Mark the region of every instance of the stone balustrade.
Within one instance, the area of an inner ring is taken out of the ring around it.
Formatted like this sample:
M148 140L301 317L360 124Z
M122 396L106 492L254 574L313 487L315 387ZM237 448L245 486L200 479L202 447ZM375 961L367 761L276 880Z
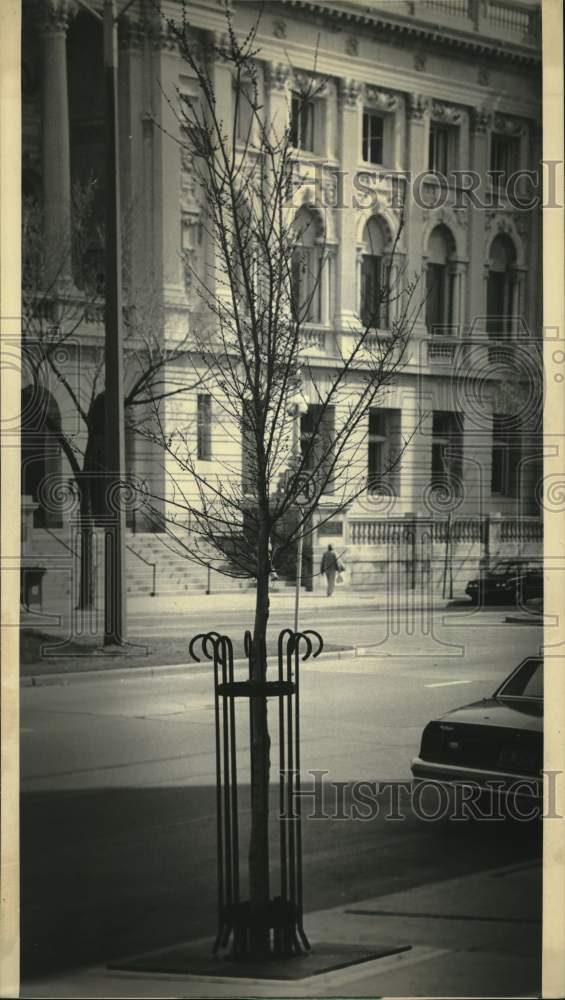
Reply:
M504 38L519 44L534 46L539 43L540 29L540 12L535 8L507 0L415 0L397 0L392 2L376 2L373 8L384 15L407 18L415 22L432 23L468 32L476 32L498 40ZM353 0L352 6L367 6L362 0Z

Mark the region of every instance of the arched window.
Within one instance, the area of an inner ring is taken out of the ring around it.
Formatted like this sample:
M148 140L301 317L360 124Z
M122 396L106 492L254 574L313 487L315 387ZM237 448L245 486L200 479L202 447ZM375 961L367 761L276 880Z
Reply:
M363 326L374 328L386 328L389 324L389 261L385 255L386 237L381 223L377 218L371 217L364 228L361 267L360 304L360 316Z
M39 505L34 514L34 527L60 527L62 523L62 512L56 505L56 499L46 504L40 488L47 476L60 476L62 471L60 439L61 423L60 410L53 396L44 388L28 386L21 393L22 422L21 441L21 483L22 495L32 497ZM57 490L48 490L50 498L56 498Z
M307 208L300 208L294 222L295 246L292 257L292 272L291 276L293 305L297 319L301 322L319 323L323 322L323 299L325 275L323 248L323 229L318 215Z
M487 334L494 337L508 337L512 332L515 308L514 304L516 279L515 266L516 256L514 246L508 237L501 235L495 238L490 248L488 276L487 281Z
M456 283L457 275L454 263L455 253L455 243L451 233L445 225L435 227L429 238L426 272L426 325L430 334L447 334L457 321L456 312Z

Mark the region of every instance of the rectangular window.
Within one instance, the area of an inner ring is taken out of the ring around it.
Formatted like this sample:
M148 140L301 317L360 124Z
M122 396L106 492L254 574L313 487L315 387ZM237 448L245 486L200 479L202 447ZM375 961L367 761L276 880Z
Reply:
M292 95L291 106L290 135L290 142L294 148L309 152L314 152L315 105L314 101L296 93Z
M460 493L462 480L463 458L463 421L462 414L448 411L434 411L432 427L432 459L431 484L434 489L441 490L447 490L455 494Z
M491 493L508 497L516 497L518 490L518 483L517 479L520 459L520 445L519 436L515 428L512 428L510 418L504 415L494 414L492 425L492 454L491 477Z
M199 460L208 461L212 459L212 397L208 394L198 394L197 401L197 457Z
M372 492L378 491L382 483L387 467L388 454L387 443L387 411L371 408L369 412L368 457L368 489Z
M384 122L383 117L371 111L364 111L363 118L362 154L364 163L383 164L383 152Z
M446 265L428 262L426 270L426 324L430 335L446 332L444 328L446 324Z
M454 149L456 133L452 127L432 122L430 126L429 145L428 168L430 172L438 173L446 177L450 170L454 169Z
M399 494L399 469L396 461L400 453L400 410L373 407L369 409L368 420L367 457L367 489L372 494L388 491L392 487L395 493Z
M335 431L335 406L329 406L324 408L319 404L310 404L306 413L301 416L300 438L301 442L301 451L305 470L310 471L315 479L319 480L324 494L332 493L334 489L334 471L331 467L333 462L333 443Z
M490 152L490 170L492 174L491 179L494 187L501 187L505 185L508 177L519 169L520 159L520 143L518 138L493 133L491 137Z

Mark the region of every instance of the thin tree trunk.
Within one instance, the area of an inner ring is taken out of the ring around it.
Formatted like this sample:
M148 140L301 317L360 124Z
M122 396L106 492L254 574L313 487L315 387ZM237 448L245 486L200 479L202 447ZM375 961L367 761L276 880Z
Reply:
M264 696L251 699L251 730L252 738L250 751L251 761L251 832L249 848L249 882L251 907L258 915L269 901L269 786L270 764L270 739L267 714L267 700ZM258 681L266 680L267 664L267 650L266 641L269 606L268 534L262 525L259 532L257 590L253 640L252 679ZM270 937L268 927L260 923L251 933L251 949L253 954L263 954L269 951Z
M80 490L80 570L78 609L90 609L94 603L94 581L93 532L90 492L87 485L81 485Z

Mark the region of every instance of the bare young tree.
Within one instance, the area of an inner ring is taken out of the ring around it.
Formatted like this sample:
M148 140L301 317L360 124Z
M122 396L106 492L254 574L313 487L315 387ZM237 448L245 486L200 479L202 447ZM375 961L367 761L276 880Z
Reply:
M68 464L79 505L80 564L78 608L92 608L95 600L93 556L93 533L99 497L104 491L106 472L103 438L104 414L104 353L102 344L85 337L91 323L104 324L104 235L96 220L96 185L94 181L74 187L71 217L46 239L45 213L36 199L24 198L22 218L22 316L23 353L29 388L36 396L35 412L26 411L26 421L22 428L24 438L45 428L59 447ZM166 398L193 390L193 384L176 385L163 371L186 353L186 337L167 347L159 331L163 331L163 310L160 297L152 284L134 285L128 268L126 252L124 270L125 303L124 312L126 379L124 398L125 418L134 431L143 423L136 416ZM67 401L66 420L58 420L45 402L44 390L54 383L60 387L58 399ZM49 505L49 497L60 492L61 484L47 484L43 499Z
M325 82L318 73L289 70L293 80L293 115L284 122L266 116L265 81L259 69L257 42L258 21L244 38L238 33L226 4L226 30L221 39L193 31L185 8L181 23L164 18L197 85L194 96L166 95L180 131L169 139L181 143L184 161L189 160L199 193L206 258L198 265L187 259L195 302L191 323L190 346L194 375L205 379L214 412L214 435L222 439L224 455L216 458L213 474L204 472L197 441L180 420L168 420L159 404L154 407L156 439L164 450L170 484L165 517L169 531L191 556L227 573L257 581L251 656L251 679L266 680L270 577L272 569L313 526L313 517L324 498L330 496L333 516L366 490L366 476L359 473L368 409L380 403L403 366L410 333L419 310L415 303L416 282L394 264L403 221L394 234L387 273L365 289L362 322L329 338L327 359L315 361L308 347L329 265L330 252L323 225L324 208L312 187L312 177L298 169L299 130L307 127L307 108ZM269 877L268 829L270 749L266 697L252 698L251 795L251 832L249 850L250 905L260 910L267 904ZM221 117L214 74L218 65L231 71L233 102L229 117ZM175 526L189 514L193 534L188 541ZM299 415L308 402L308 434L299 435ZM260 951L268 947L267 929L253 945ZM386 334L377 331L387 311Z

